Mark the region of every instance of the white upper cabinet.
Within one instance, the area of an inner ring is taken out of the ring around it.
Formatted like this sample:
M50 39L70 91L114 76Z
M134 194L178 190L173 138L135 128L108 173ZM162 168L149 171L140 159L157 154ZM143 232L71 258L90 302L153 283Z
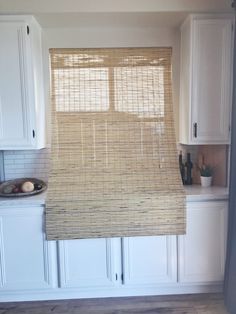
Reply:
M228 144L230 141L230 119L232 96L232 59L233 37L233 27L234 19L230 16L203 16L193 15L188 18L182 26L181 31L181 55L180 100L180 143L185 144Z
M33 17L29 16L0 16L0 43L1 47L0 52L0 143L0 150L5 150L9 149L13 150L22 149L37 149L45 147L45 120L43 82L42 63L41 28Z

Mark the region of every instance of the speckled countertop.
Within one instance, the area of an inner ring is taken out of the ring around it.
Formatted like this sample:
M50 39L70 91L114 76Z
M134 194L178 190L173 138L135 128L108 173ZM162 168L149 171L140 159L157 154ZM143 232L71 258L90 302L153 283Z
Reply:
M194 185L192 186L185 186L186 196L188 202L202 201L215 200L227 200L228 198L228 189L223 187L215 187L203 188L199 185ZM7 197L0 197L0 206L11 206L34 205L44 205L45 203L46 196L46 192L44 192L33 196L23 197L17 197L11 198Z

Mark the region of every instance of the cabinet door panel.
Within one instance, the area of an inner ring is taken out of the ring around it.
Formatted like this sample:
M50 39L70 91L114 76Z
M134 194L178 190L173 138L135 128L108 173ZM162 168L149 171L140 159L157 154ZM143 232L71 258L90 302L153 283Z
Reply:
M0 120L0 146L27 146L31 144L31 132L32 130L29 121L30 110L29 105L29 95L30 91L28 89L28 72L27 65L29 62L28 57L26 52L28 43L26 28L26 24L22 23L14 23L0 22L0 42L2 43L0 51Z
M217 282L223 281L224 275L225 256L227 220L227 202L201 202L199 203L190 203L187 208L187 231L185 236L179 236L178 244L179 252L179 282Z
M215 19L213 20L198 20L193 22L193 63L192 86L192 140L198 143L228 142L229 138L230 111L231 95L231 79L232 57L231 53L232 49L232 20ZM197 123L197 138L194 137L194 124Z
M41 34L41 28L33 16L27 16L19 15L15 16L7 15L0 15L0 41L1 43L0 56L0 150L4 150L37 149L45 147L45 100L43 78Z
M59 241L60 277L60 287L82 287L105 286L112 286L116 280L116 274L115 265L116 253L115 245L116 239L90 239L68 240Z
M51 262L52 262L51 253L52 243L46 242L42 227L43 208L35 207L27 209L18 209L8 208L0 211L0 284L0 290L14 290L37 289L48 288L53 286L53 280Z
M155 284L172 282L176 282L177 269L176 246L176 236L155 236L149 237L132 237L123 239L123 266L124 284Z

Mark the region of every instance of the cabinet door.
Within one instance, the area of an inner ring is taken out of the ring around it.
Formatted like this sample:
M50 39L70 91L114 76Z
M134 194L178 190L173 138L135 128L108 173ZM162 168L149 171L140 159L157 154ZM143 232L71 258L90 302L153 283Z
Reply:
M123 238L123 243L122 247L123 255L123 277L125 285L146 284L150 284L155 285L165 283L176 282L177 274L176 240L176 236L150 236L146 237L137 237Z
M120 260L120 258L116 256L120 254L120 239L108 239L102 238L100 239L90 239L68 240L59 241L59 263L60 283L60 287L74 288L95 287L106 287L113 286L118 280L118 274L120 266L116 265Z
M211 19L209 20L193 20L192 65L192 123L191 128L192 142L199 143L207 143L211 144L218 143L229 143L230 114L232 87L232 20L228 19Z
M55 284L56 279L52 271L53 267L53 242L46 242L43 230L43 207L36 206L38 207L22 208L16 208L10 207L4 209L0 208L0 290L20 290L43 289L53 287Z
M0 21L0 40L1 44L0 55L0 126L0 148L15 147L27 147L32 145L33 140L33 126L31 125L30 114L30 94L33 89L29 89L31 79L29 76L29 66L31 61L29 52L30 50L29 41L27 33L27 26L25 23L9 22L4 22ZM31 104L32 107L35 104Z
M218 202L204 202L188 203L187 208L187 228L186 235L178 237L178 247L179 281L183 283L195 283L219 282L223 281L224 275L225 255L226 245L227 213L227 202L220 201Z

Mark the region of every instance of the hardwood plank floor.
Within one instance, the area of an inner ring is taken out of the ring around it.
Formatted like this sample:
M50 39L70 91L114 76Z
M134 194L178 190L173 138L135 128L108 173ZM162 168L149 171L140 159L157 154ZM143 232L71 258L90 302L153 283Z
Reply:
M63 300L57 301L44 301L30 302L8 303L0 303L0 314L63 314L129 314L193 314L228 314L224 306L223 297L221 294L199 294L197 295L160 296L140 297L112 298L100 299Z

